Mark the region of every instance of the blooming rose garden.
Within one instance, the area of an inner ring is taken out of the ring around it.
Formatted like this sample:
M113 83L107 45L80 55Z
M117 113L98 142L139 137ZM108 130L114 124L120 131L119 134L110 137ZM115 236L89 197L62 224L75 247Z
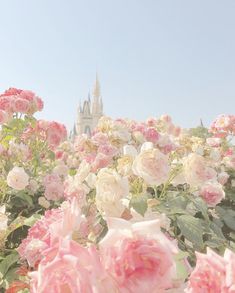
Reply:
M43 109L43 101L30 91L11 88L0 95L0 169L0 292L67 293L167 293L235 293L235 115L220 115L208 129L202 126L185 130L174 125L168 114L158 118L150 118L145 122L122 119L101 118L96 129L90 138L85 135L78 136L73 140L68 140L65 126L57 122L38 120L32 114Z

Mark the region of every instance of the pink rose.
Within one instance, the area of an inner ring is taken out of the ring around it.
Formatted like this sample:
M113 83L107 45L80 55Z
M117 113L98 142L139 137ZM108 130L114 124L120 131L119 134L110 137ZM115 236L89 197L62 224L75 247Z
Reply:
M3 124L8 122L10 117L9 113L5 111L0 109L0 124Z
M66 129L64 125L56 122L50 122L48 126L46 131L47 139L48 142L51 147L55 147L59 145L65 138L66 140L67 134L67 133Z
M18 112L26 114L27 113L28 113L30 106L29 100L28 102L27 100L20 98L16 98L13 103L13 108L14 112Z
M226 271L226 277L225 282L227 290L226 293L234 293L235 291L235 253L228 249L225 250L224 258L226 261L225 269Z
M183 164L184 174L186 182L192 186L199 186L205 183L206 181L215 179L217 174L215 170L207 165L207 163L204 157L195 153L192 153L186 157Z
M118 154L118 149L115 147L111 145L107 144L102 144L104 145L100 145L98 149L98 153L101 153L109 157L113 157Z
M13 97L11 96L0 96L0 109L5 111L8 112L12 112L12 103Z
M235 288L235 282L234 273L235 269L234 254L226 250L225 256L224 258L220 256L214 252L209 248L207 248L207 254L196 253L197 259L197 263L195 268L190 277L188 282L188 286L185 292L188 293L233 293Z
M70 239L73 233L79 231L80 227L86 223L85 219L81 214L80 209L76 200L77 199L73 199L71 203L69 202L64 202L61 208L46 211L44 216L33 225L29 230L27 238L24 239L17 250L21 257L22 258L27 260L30 265L34 267L47 253L46 250L50 249L54 244L58 242L61 237L65 238L69 237Z
M159 292L163 289L167 289L173 287L173 279L176 277L175 264L173 257L177 250L176 246L160 231L160 221L157 220L141 222L133 224L125 220L114 218L108 218L108 232L104 238L100 243L100 249L103 263L106 269L113 277L117 281L122 292L135 293L142 293L147 287L150 292Z
M43 292L58 293L102 293L106 292L111 293L119 292L117 286L112 278L106 273L101 264L97 250L93 247L85 248L72 241L64 241L60 246L54 258L48 261L43 259L39 265L37 271L30 273L31 281L31 288L30 292L35 293Z
M62 182L51 182L50 184L46 185L44 196L46 197L46 199L55 201L63 198L64 196L64 187Z
M46 211L44 216L39 220L29 229L27 238L23 239L22 243L20 245L17 250L21 257L22 258L27 260L31 266L35 266L42 258L44 253L44 250L50 247L51 239L51 235L49 232L49 228L51 224L62 218L64 212L60 209L55 209Z
M223 198L225 198L225 193L222 187L222 185L217 182L207 182L202 186L200 191L199 193L201 197L205 200L208 205L208 206L213 207L220 203Z
M149 141L155 143L157 142L160 136L158 132L153 128L147 128L144 134L147 141Z

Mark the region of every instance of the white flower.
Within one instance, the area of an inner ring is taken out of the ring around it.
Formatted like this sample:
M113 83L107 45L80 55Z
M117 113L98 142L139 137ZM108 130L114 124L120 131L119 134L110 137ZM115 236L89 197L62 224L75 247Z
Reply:
M142 151L135 159L132 168L134 174L143 178L147 184L154 185L159 185L163 183L167 180L169 176L170 168L168 161L168 156L164 155L160 150L156 149L149 149Z
M38 201L39 205L40 205L45 208L48 209L50 206L50 202L43 196L42 196L38 198Z
M90 172L90 168L91 170L90 164L89 164L84 160L83 160L80 165L76 175L75 174L75 179L79 182L81 183L84 182L84 181L89 174Z
M135 157L137 155L137 151L135 147L131 145L124 145L123 150L123 154L126 155L133 157Z
M141 148L141 152L144 152L142 151L153 149L154 147L152 142L146 142L142 144Z
M7 228L8 217L7 216L5 213L5 206L3 205L4 206L0 206L0 232L4 232Z
M129 186L127 178L120 176L117 172L107 168L104 168L98 173L96 183L96 203L99 210L104 212L106 216L115 216L120 217L125 208L121 200L126 197L129 193Z
M29 178L28 174L24 171L24 168L20 167L14 167L8 174L7 178L7 182L8 186L13 188L14 189L19 190L23 190L27 186L29 182Z
M86 182L90 188L95 188L96 176L94 173L89 173L87 177L85 179Z

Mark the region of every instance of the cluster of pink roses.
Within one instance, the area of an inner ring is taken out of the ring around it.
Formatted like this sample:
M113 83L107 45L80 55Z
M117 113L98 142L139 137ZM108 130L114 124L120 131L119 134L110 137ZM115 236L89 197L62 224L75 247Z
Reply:
M7 122L12 115L13 113L32 114L38 111L42 111L43 107L43 101L37 96L32 92L27 90L22 90L14 88L10 88L0 95L0 123L2 124Z
M217 137L225 137L228 135L234 134L235 132L235 115L220 115L212 124L209 130L212 133Z
M84 246L72 240L78 233L84 237L83 224L85 220L80 214L79 209L75 200L70 203L65 204L64 208L51 211L46 213L42 220L38 221L30 230L28 236L22 243L18 250L22 258L26 258L30 266L34 267L35 271L29 274L31 278L31 292L72 292L76 293L91 292L97 293L110 292L121 292L119 293L134 292L141 293L146 287L152 292L161 292L178 286L176 271L176 264L174 258L178 251L176 244L165 236L160 229L160 220L149 221L132 224L130 222L116 218L107 218L109 231L99 244L98 249L93 246L89 247Z
M51 149L55 150L55 148L59 146L67 137L67 132L66 128L63 124L53 121L38 120L36 123L36 126L30 126L26 129L22 135L22 139L25 141L29 140L36 136L41 140L43 141L47 141L48 144Z

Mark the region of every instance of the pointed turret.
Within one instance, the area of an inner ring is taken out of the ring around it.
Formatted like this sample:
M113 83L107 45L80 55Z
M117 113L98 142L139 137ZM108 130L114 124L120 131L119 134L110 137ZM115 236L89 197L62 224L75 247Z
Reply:
M98 77L98 75L96 72L96 79L93 91L93 94L94 98L99 98L100 96L100 85Z

